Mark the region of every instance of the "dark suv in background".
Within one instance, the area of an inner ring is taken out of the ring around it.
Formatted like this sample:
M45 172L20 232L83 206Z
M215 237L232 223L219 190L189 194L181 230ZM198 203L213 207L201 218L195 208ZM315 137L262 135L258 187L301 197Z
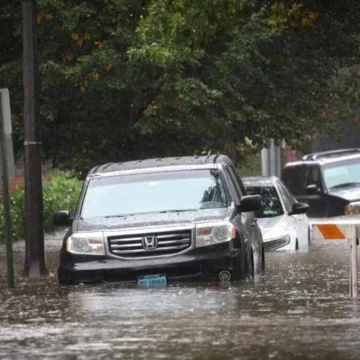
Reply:
M174 279L207 279L214 278L224 281L244 279L264 270L264 252L262 236L253 212L261 208L261 200L259 195L247 196L243 183L230 159L222 154L197 157L166 158L106 164L92 169L85 180L77 210L72 218L67 210L55 213L55 224L60 225L69 225L70 229L65 236L61 250L58 277L60 283L127 281L136 282L140 285L163 284Z
M308 203L310 207L307 215L313 217L327 217L347 215L355 215L360 214L360 149L356 148L315 153L306 155L299 161L286 164L281 177L286 185L298 201Z

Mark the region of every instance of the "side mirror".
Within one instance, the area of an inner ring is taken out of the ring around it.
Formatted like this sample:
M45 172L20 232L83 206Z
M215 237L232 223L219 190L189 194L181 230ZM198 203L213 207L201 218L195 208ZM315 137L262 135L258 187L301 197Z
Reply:
M307 186L306 187L305 189L307 194L312 195L319 194L321 191L319 187L315 184L311 184Z
M260 210L262 207L261 195L247 195L247 196L243 196L241 199L241 203L238 207L239 211L242 212L248 212Z
M56 211L53 217L53 221L55 226L71 226L73 220L71 216L69 211Z
M299 202L300 203L294 203L292 209L289 213L289 215L303 214L307 212L309 208L309 206L308 204Z

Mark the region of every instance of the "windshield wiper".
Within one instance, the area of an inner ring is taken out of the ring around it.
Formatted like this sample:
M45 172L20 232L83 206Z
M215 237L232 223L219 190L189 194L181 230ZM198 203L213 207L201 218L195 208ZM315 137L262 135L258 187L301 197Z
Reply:
M158 212L161 213L172 213L185 212L192 211L196 211L199 209L172 209L170 210L166 210Z
M360 182L347 182L349 183L344 183L336 185L332 187L329 188L331 189L337 189L345 187L360 186Z
M131 216L133 216L137 214L133 214L129 213L131 214L111 215L105 216L105 218L121 218Z
M140 215L152 214L161 213L174 213L192 211L196 211L199 209L169 209L171 210L157 211L146 212L134 213L124 214L114 215L110 215L104 217L106 218L123 218L131 216Z

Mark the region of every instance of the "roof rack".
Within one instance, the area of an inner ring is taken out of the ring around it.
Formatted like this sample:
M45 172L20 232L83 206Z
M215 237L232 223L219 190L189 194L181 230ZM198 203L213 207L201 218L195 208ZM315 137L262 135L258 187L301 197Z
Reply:
M360 154L360 148L348 148L350 149L346 149L327 151L309 154L302 157L303 160L314 160L323 158L341 156L345 155Z

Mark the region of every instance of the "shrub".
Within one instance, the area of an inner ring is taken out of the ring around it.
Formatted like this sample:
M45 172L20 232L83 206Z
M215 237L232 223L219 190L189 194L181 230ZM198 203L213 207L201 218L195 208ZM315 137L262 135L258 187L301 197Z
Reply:
M44 231L49 231L53 230L53 215L56 210L67 210L74 211L76 207L82 184L82 182L78 180L72 172L67 171L63 172L54 172L48 179L43 182L43 194L44 216ZM19 188L10 194L10 209L12 225L12 236L14 241L24 237L25 233L25 193L23 188ZM4 226L3 221L3 210L2 201L0 201L0 242L3 242L3 230Z

